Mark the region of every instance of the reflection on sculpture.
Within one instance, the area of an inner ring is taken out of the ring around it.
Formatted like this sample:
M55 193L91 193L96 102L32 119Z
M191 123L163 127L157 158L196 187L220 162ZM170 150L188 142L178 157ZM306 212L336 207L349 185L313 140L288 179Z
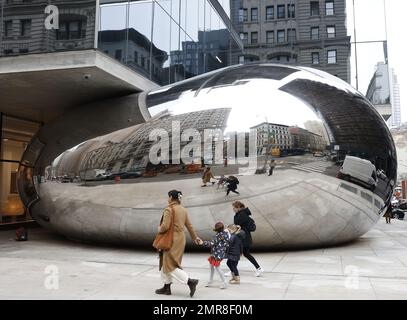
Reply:
M231 224L233 217L230 204L238 198L249 206L258 227L253 235L256 248L288 248L326 246L354 240L369 230L378 220L388 205L396 180L396 156L394 144L386 124L366 99L346 83L326 73L308 68L290 67L268 64L249 65L228 67L135 97L134 104L143 116L129 126L98 137L86 136L81 144L65 146L65 152L56 154L46 141L39 157L21 166L20 172L31 166L34 171L34 184L39 198L31 204L31 212L39 223L72 238L150 246L166 199L161 196L171 189L181 190L184 195L184 203L199 234L209 238L214 222L221 220ZM239 195L231 194L225 198L225 188L210 184L202 189L202 173L205 166L210 166L215 178L234 176L239 180ZM20 184L29 183L27 175L20 174ZM24 199L33 199L32 195L24 195L24 189L20 189ZM111 109L111 117L115 117L118 107ZM273 164L272 176L267 170ZM58 125L65 125L63 117ZM51 136L58 141L61 137Z

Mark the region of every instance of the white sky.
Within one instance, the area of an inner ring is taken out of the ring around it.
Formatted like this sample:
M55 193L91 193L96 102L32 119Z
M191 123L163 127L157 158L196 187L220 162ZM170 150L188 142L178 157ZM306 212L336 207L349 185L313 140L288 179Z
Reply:
M407 0L354 0L355 2L357 41L374 41L386 39L385 31L384 2L386 3L387 17L387 33L389 60L390 67L394 69L399 81L400 87L402 122L407 121L407 59L406 50L407 46L406 41L407 21L406 17L407 7ZM365 94L370 81L375 70L376 63L380 61L384 61L383 47L381 43L374 44L357 44L358 59L359 91ZM347 4L348 34L352 36L353 42L353 9L352 0L346 0ZM355 64L354 47L352 46L351 64L352 66L352 85L356 88L355 71Z

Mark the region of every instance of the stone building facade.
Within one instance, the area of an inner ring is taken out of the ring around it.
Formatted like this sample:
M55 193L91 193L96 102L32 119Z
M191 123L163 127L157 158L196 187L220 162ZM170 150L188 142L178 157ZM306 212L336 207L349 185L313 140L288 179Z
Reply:
M255 61L263 61L306 66L320 69L338 77L349 83L350 79L350 52L351 46L346 25L346 0L320 0L316 1L304 0L237 0L231 2L231 19L245 46L244 55L239 56L240 64Z

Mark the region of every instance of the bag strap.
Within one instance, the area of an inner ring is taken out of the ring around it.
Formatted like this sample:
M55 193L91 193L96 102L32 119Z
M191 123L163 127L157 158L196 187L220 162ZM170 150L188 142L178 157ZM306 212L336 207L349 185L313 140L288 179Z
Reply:
M173 207L173 205L169 205L168 207L170 208L172 214L171 215L171 223L173 224L175 216L175 211ZM164 214L162 214L160 222L160 226L162 224L164 216Z

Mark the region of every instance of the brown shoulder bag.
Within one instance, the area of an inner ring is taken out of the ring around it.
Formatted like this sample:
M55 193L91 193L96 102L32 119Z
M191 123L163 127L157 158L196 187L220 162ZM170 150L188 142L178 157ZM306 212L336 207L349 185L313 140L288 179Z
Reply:
M153 247L157 249L157 250L161 250L166 251L171 249L173 241L174 227L174 210L171 206L171 211L172 213L171 217L171 221L169 229L164 233L157 233L157 234L153 243ZM160 226L161 225L163 220L163 215L160 222Z

